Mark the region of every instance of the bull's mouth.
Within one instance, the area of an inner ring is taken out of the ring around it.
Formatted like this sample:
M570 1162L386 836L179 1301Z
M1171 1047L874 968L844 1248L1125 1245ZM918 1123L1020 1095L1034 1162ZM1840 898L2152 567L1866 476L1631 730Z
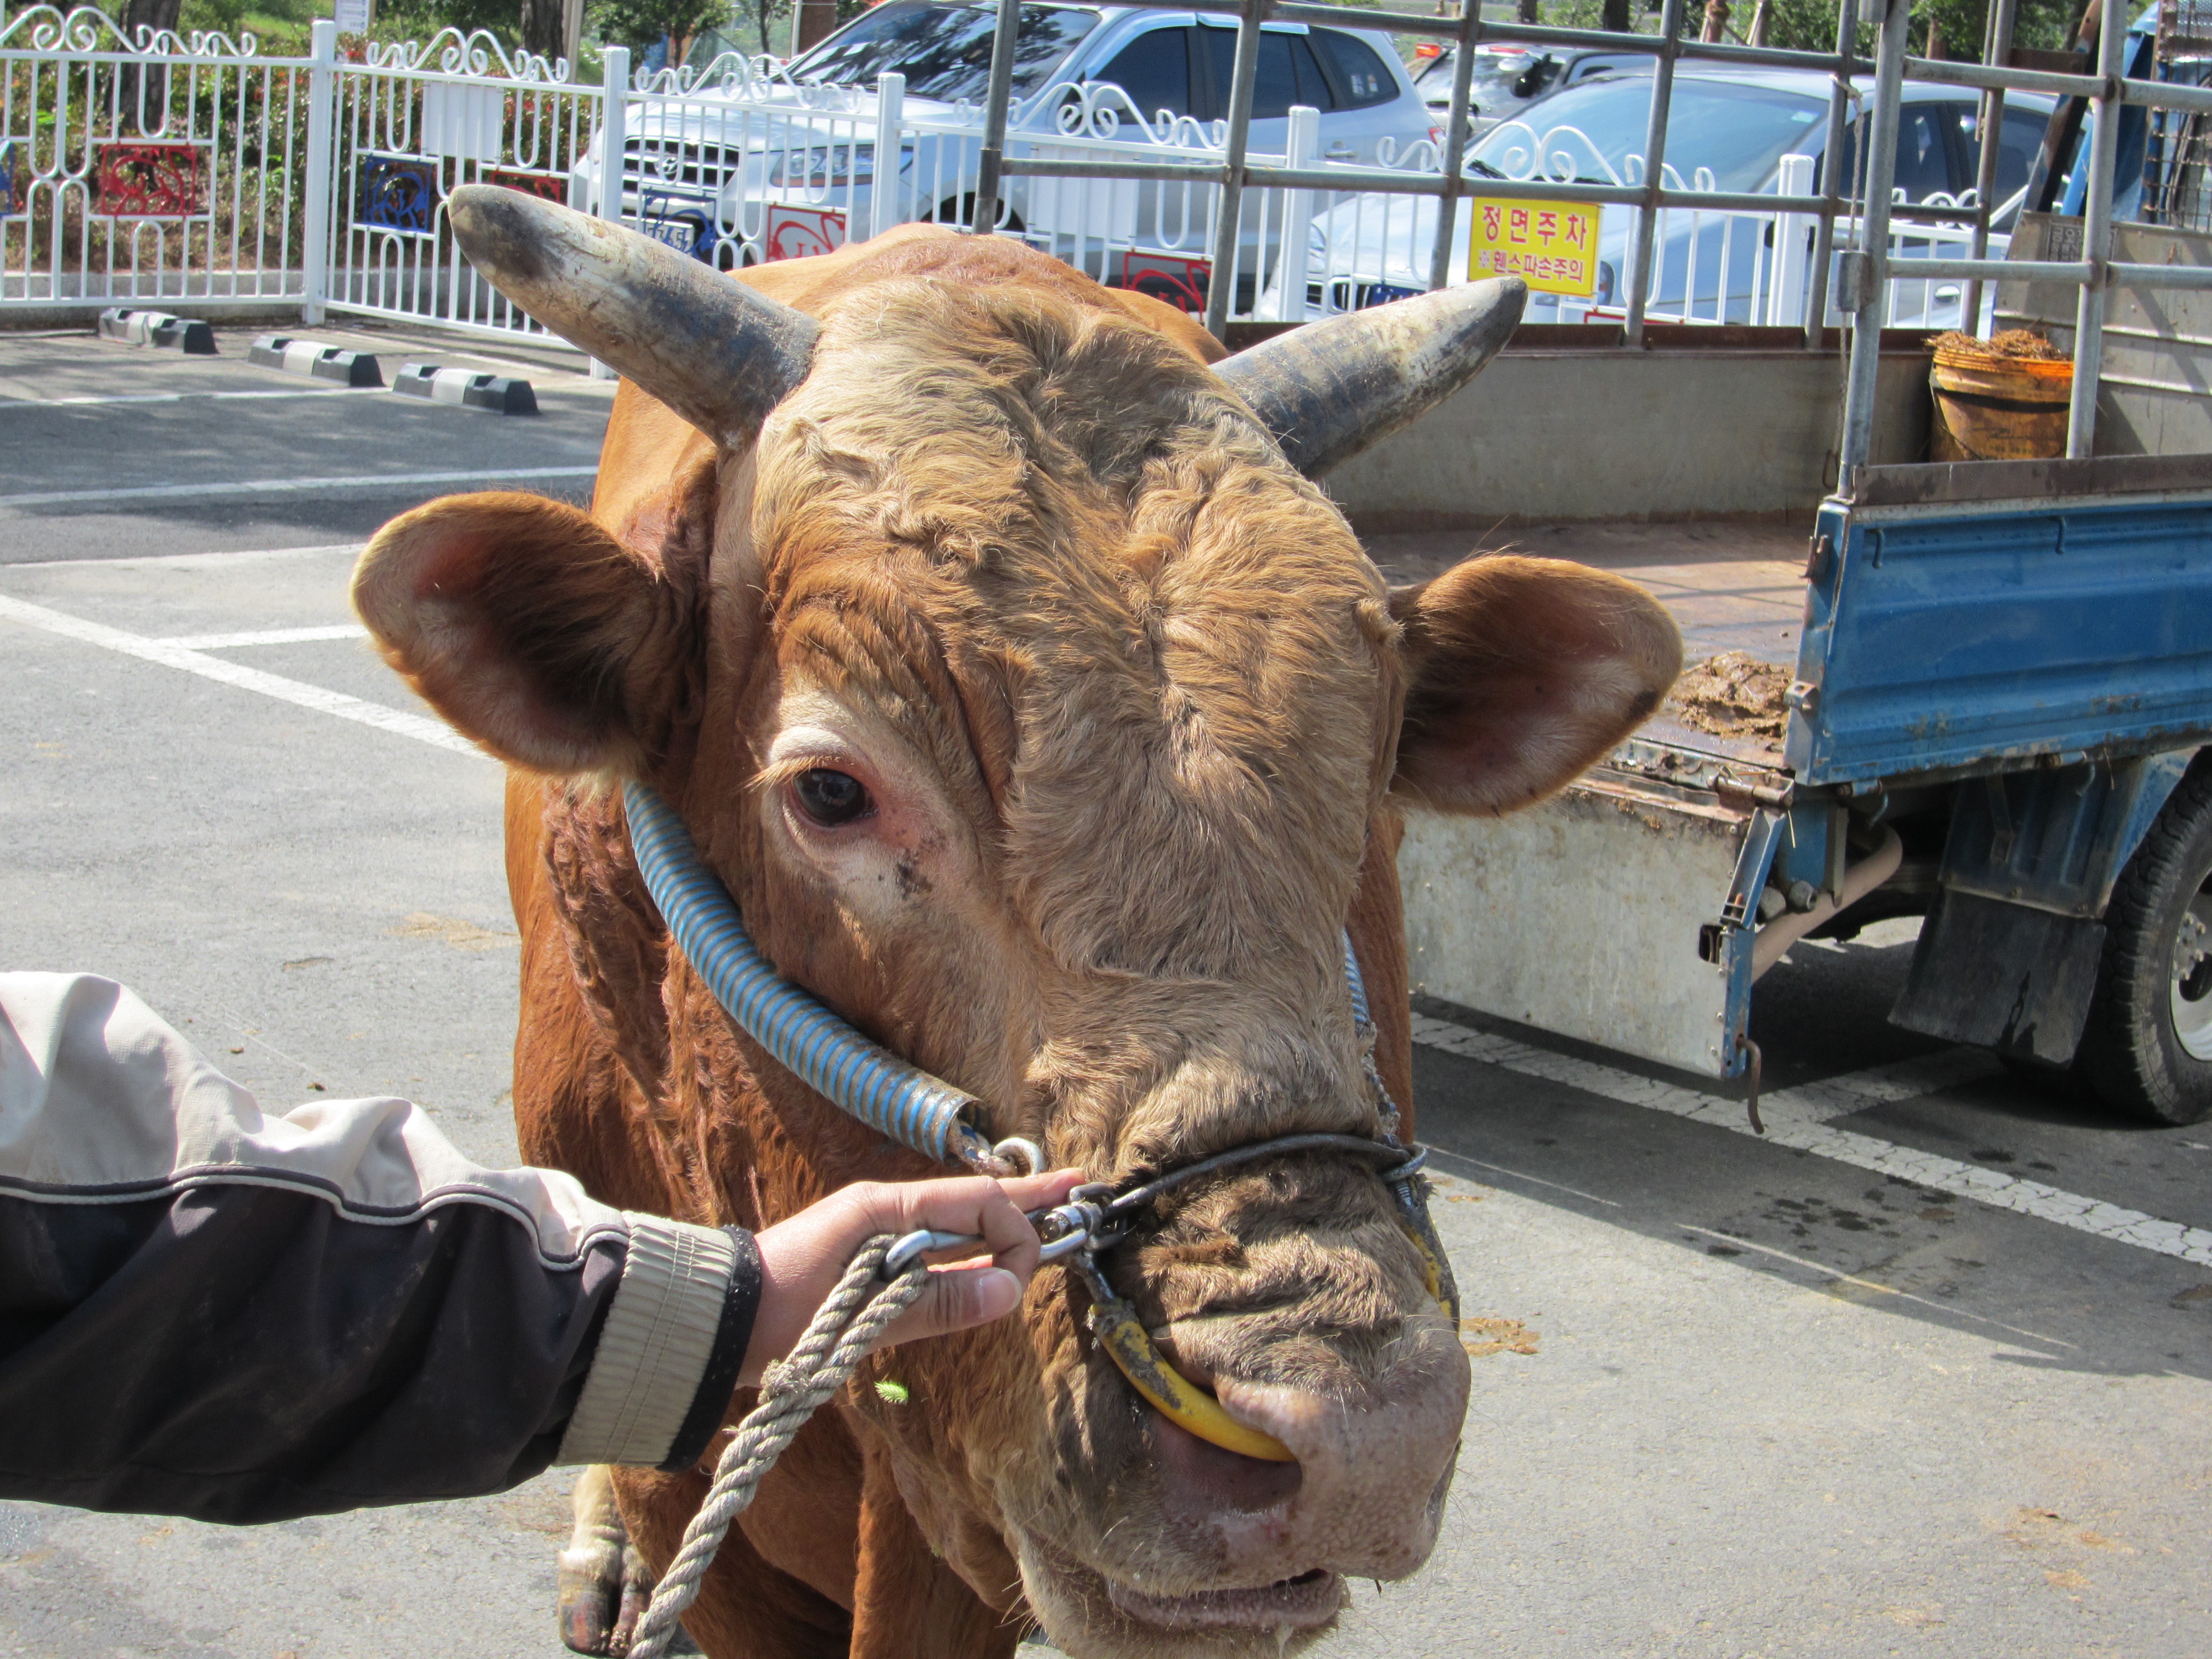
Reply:
M1335 1571L1320 1568L1258 1588L1210 1590L1177 1596L1152 1595L1121 1583L1107 1581L1109 1597L1115 1607L1130 1618L1166 1631L1237 1630L1305 1630L1325 1625L1336 1617L1344 1602L1344 1583Z

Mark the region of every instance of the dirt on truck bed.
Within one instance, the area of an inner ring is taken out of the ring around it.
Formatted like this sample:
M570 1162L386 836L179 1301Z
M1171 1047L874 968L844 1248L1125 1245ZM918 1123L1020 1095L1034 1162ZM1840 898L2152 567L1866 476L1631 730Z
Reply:
M1394 584L1425 580L1477 550L1572 560L1616 573L1638 583L1664 603L1683 631L1686 670L1673 696L1644 727L1644 736L1765 766L1778 766L1787 714L1782 699L1794 676L1804 606L1803 569L1810 517L1800 522L1768 519L1679 523L1602 520L1531 524L1492 532L1420 532L1366 537L1367 550Z

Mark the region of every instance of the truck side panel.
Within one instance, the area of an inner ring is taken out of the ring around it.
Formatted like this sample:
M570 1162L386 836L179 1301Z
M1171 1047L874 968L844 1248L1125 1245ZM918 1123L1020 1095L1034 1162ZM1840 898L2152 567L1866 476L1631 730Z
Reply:
M1852 510L1833 501L1821 510L1785 757L1802 783L1818 785L2112 748L2197 745L2212 732L2212 499L2189 499Z

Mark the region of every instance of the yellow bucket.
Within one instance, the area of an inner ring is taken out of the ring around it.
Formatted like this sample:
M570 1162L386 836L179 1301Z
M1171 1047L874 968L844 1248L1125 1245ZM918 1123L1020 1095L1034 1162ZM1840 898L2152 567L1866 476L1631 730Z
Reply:
M2019 357L1943 343L1936 348L1929 380L1936 409L1930 439L1930 459L1939 461L2057 458L2064 455L2074 368L2070 361Z

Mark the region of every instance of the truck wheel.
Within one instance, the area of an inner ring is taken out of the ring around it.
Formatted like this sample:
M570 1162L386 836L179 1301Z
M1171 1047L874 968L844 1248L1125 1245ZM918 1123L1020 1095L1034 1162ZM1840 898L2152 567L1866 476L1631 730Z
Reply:
M2191 1124L2212 1115L2212 773L2193 771L2179 785L2121 874L2106 918L2107 940L2075 1071L2106 1105L2168 1125Z

